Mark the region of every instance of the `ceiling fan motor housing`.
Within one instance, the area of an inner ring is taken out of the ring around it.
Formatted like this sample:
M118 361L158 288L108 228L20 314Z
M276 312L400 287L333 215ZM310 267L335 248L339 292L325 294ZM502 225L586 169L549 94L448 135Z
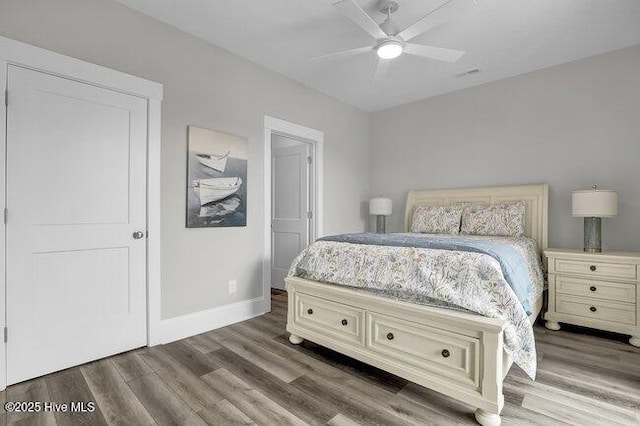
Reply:
M380 24L380 28L389 36L393 36L397 35L400 31L400 29L396 22L389 18Z
M380 12L386 15L388 18L379 25L382 30L389 36L395 36L400 32L400 28L391 17L391 14L396 12L399 8L399 4L395 1L389 0L379 0L379 8Z

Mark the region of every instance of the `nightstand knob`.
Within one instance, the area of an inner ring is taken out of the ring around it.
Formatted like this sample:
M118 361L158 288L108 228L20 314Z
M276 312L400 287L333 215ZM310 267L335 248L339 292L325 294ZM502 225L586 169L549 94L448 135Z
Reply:
M387 337L388 340L392 340L394 339L394 335L392 333L388 333L386 337Z
M591 312L596 312L597 310L597 308L593 306L591 306L590 309Z
M448 358L450 355L450 354L449 350L445 349L443 349L441 353L444 358Z
M597 267L595 265L591 265L590 268L591 271L596 271Z
M307 311L307 314L312 315L313 313L313 311L310 307Z
M590 291L595 292L597 289L595 286L590 286Z
M347 319L342 319L341 324L344 326L348 325L348 323Z

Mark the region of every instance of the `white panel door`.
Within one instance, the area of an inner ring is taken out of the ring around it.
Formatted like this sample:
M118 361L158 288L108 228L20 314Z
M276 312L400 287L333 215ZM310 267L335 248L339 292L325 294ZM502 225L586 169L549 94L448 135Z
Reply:
M277 143L272 146L272 237L271 241L272 249L271 281L274 288L285 289L284 280L295 257L309 244L310 222L308 215L310 210L309 167L310 146L305 143L295 141L291 146L280 147Z
M7 361L8 385L141 346L146 344L146 150L147 102L143 99L11 65L8 71L9 105L7 115L7 324L8 328Z

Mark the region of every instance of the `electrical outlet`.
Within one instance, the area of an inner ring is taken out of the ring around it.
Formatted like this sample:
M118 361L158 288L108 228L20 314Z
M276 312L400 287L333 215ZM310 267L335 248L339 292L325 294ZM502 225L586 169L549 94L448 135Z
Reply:
M237 289L237 284L236 280L230 280L228 284L230 294L236 293Z

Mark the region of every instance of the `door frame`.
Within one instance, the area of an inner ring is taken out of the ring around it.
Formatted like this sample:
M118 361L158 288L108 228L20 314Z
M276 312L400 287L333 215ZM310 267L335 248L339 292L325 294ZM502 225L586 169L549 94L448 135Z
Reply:
M272 254L271 250L272 238L271 234L272 162L271 156L272 152L271 139L272 135L276 134L311 144L313 162L312 167L311 209L313 213L310 234L310 241L323 236L323 156L324 132L267 115L264 116L264 172L263 176L264 188L264 229L263 262L263 290L264 312L271 312L271 262Z
M7 71L9 65L25 68L146 99L148 120L147 135L147 283L147 344L151 346L160 343L161 300L160 227L160 156L161 104L163 96L163 88L162 84L130 75L0 36L0 94L4 95L7 89ZM2 213L6 207L6 127L7 109L4 101L0 101L0 209ZM0 309L0 336L6 325L6 224L0 218ZM4 390L6 386L7 370L6 345L4 339L0 339L0 390ZM11 96L9 92L9 106Z

